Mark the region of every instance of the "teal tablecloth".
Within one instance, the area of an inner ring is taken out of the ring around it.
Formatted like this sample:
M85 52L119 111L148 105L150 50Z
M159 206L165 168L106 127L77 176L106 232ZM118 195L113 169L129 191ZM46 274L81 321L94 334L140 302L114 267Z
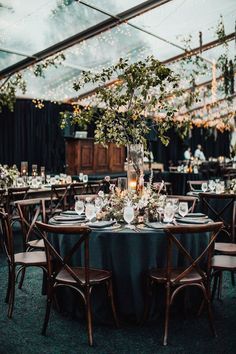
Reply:
M115 298L119 315L124 318L129 318L136 321L141 320L144 307L145 285L145 278L147 271L153 267L161 267L165 266L166 237L163 230L135 232L127 229L119 231L92 231L90 238L90 267L112 270ZM106 322L111 318L111 314L105 294L105 289L94 289L93 298L94 318L100 321ZM64 311L76 313L79 307L78 302L78 295L72 295L69 289L60 289L58 297ZM207 241L207 235L195 235L191 238L186 235L183 236L185 245L194 257L205 245ZM53 237L53 244L62 255L69 250L77 238L77 235L65 235L61 234ZM176 252L173 254L173 265L181 266L182 256ZM73 265L81 265L81 259L80 254L76 254L72 260Z

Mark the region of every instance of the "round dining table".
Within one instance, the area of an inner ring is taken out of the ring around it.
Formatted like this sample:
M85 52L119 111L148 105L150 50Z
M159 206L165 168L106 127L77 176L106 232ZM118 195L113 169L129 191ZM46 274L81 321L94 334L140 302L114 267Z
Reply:
M145 283L146 275L149 269L157 267L165 267L167 239L164 229L149 229L137 231L122 227L118 230L107 230L105 229L93 230L90 235L90 267L104 269L112 271L113 284L116 304L118 312L121 318L133 320L137 322L141 320L143 315L145 295ZM112 317L105 291L105 288L95 287L93 290L92 300L93 306L93 317L100 322L106 322L111 321ZM58 301L62 310L68 312L72 312L75 316L81 308L78 295L72 294L71 289L59 289L58 297ZM53 236L49 235L51 241L53 245L62 256L66 254L73 245L78 239L78 235L58 234ZM191 237L186 234L178 237L184 237L184 245L194 258L205 246L208 239L208 233L205 238L197 234ZM173 253L173 266L181 266L183 259L177 251ZM81 253L76 253L72 259L72 266L82 266ZM153 301L160 306L160 298ZM151 306L154 309L156 305Z

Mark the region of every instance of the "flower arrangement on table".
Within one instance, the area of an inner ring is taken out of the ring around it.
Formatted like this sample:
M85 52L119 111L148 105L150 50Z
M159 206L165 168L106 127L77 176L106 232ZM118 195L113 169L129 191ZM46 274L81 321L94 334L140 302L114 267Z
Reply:
M230 183L230 192L232 193L236 193L236 178L235 178L231 180Z
M166 195L160 194L150 188L144 188L142 195L138 194L134 191L127 190L123 191L116 187L110 195L106 195L102 192L97 193L100 200L100 209L97 215L97 220L109 220L114 219L118 221L123 221L124 208L128 205L132 205L134 209L134 218L135 222L139 222L138 217L141 216L147 215L149 219L154 219L158 212L158 208L163 208L166 200Z
M8 165L1 165L0 163L0 187L2 188L6 188L12 186L14 182L19 175L20 174L16 166L14 165L11 167L6 166Z

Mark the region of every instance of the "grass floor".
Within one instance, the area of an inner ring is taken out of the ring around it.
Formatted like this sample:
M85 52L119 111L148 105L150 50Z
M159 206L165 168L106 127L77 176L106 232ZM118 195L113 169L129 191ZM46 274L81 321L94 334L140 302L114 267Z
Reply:
M42 282L42 272L38 269L29 269L22 290L17 289L13 317L10 321L7 317L7 305L4 301L7 278L7 271L5 259L1 254L0 259L0 279L1 283L0 300L0 354L81 354L90 354L94 353L109 354L131 354L136 353L140 354L157 353L173 354L178 353L192 354L199 353L215 354L236 353L236 289L232 287L229 275L224 277L223 302L215 301L213 305L214 316L218 337L212 337L205 312L200 318L192 315L186 317L179 312L170 318L169 344L166 348L161 345L163 331L163 317L154 323L148 323L144 326L123 324L120 329L110 326L95 324L94 333L95 346L90 348L87 343L87 335L85 323L76 319L60 314L53 310L50 319L47 336L40 335L45 308L45 296L41 296Z

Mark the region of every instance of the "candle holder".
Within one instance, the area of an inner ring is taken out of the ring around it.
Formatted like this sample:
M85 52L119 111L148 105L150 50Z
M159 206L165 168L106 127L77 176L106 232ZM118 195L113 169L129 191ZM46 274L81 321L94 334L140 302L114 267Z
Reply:
M37 176L37 164L32 164L32 176L35 177Z
M40 170L40 174L42 179L42 183L45 184L45 166L41 166Z
M23 177L28 175L28 162L26 161L22 161L21 164L21 169L20 173L21 171L21 176Z

